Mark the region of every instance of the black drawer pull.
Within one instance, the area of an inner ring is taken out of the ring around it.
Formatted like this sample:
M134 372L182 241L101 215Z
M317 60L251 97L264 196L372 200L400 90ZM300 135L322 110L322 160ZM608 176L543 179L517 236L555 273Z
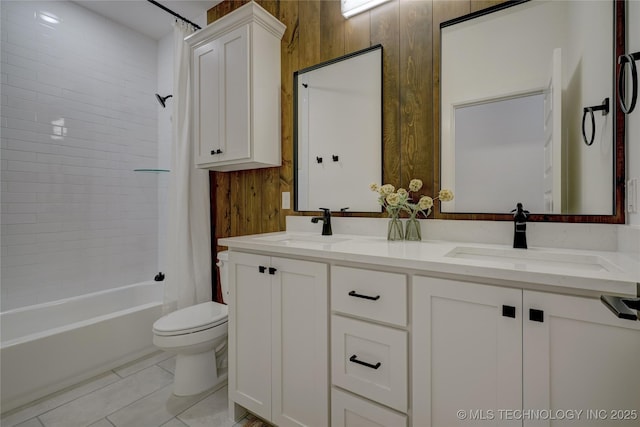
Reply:
M266 267L264 266L258 266L259 272L261 273L265 273L266 269Z
M378 300L380 297L380 295L376 295L375 297L369 296L367 295L359 294L354 290L353 290L348 293L349 296L361 298L371 300Z
M515 318L516 316L516 307L507 305L503 305L502 308L502 316L506 317Z
M353 354L349 359L351 362L365 366L373 369L376 370L381 366L381 362L377 362L375 365L365 362L358 360L357 359L357 355Z
M534 309L530 309L529 312L529 319L532 321L540 322L544 322L544 313L542 310Z
M270 275L274 275L277 270L277 269L273 267L269 267L268 270Z

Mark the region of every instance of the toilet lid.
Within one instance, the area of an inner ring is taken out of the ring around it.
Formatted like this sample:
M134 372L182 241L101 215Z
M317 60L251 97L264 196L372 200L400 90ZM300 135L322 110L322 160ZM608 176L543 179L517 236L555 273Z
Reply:
M228 321L228 306L214 302L206 302L178 310L168 314L159 319L154 323L153 328L154 333L165 336L170 335L178 335L192 333L211 328Z

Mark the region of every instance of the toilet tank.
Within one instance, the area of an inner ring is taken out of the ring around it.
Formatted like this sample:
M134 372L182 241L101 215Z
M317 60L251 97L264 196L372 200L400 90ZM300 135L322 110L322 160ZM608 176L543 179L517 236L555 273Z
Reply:
M220 283L222 291L222 296L225 303L229 302L228 301L229 290L228 273L228 251L222 251L217 254L218 261L217 265L220 270Z

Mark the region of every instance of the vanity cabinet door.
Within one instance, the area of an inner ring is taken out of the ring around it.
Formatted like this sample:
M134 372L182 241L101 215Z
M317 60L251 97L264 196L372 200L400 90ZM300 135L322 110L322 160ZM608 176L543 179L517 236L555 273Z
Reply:
M276 269L273 276L272 313L272 422L280 427L307 426L329 426L329 414L328 309L328 268L326 264L282 258L272 258L271 266Z
M320 263L249 254L232 251L230 255L229 352L229 401L245 408L268 421L281 427L298 426L329 426L328 321L328 265Z
M228 386L230 400L236 402L257 415L266 419L271 419L271 368L272 340L271 331L273 283L270 276L261 272L259 267L269 267L270 257L233 252L230 253L229 284L230 288L228 333L229 353L229 377Z
M474 284L436 278L414 277L412 288L412 372L413 384L412 388L413 426L428 427L447 427L488 423L490 419L499 420L498 409L522 409L522 290ZM499 425L504 426L521 425L521 422L500 420ZM464 411L464 420L457 411Z
M640 419L640 322L616 318L598 299L559 295L524 290L523 299L524 314L523 327L523 354L524 408L550 410L584 410L579 419L553 420L553 426L639 426ZM526 420L524 426L551 426L548 420ZM539 310L532 313L530 321L530 310Z

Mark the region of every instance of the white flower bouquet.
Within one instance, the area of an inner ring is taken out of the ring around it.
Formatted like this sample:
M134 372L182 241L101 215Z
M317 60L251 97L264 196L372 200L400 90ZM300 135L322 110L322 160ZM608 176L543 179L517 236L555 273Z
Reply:
M397 191L392 184L385 184L381 186L375 183L370 185L370 189L379 194L378 201L386 210L390 217L397 216L399 211L403 210L409 213L410 217L416 217L420 212L426 218L430 213L436 199L445 202L453 200L454 196L452 191L448 189L441 189L435 199L429 196L423 195L418 198L413 195L423 187L423 182L419 179L412 179L409 184L409 190L400 187Z
M430 213L436 199L445 202L453 200L454 196L452 191L448 189L441 189L435 198L424 195L418 196L414 195L423 187L423 182L419 179L412 179L409 184L409 190L400 187L397 191L392 184L386 184L379 186L375 182L369 186L371 190L378 193L378 201L380 205L384 207L391 219L388 236L388 240L398 240L405 237L409 240L421 240L421 235L419 223L417 221L417 217L420 213L426 218ZM398 219L400 211L406 211L409 215L409 219L407 222L406 233L402 233L402 228Z

